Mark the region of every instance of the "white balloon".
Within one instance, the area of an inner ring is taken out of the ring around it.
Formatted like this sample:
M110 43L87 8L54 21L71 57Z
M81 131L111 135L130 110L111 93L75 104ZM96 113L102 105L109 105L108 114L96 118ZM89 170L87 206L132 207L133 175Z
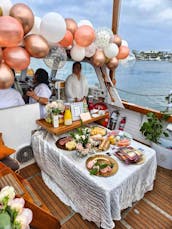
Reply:
M52 42L58 42L62 40L65 35L66 31L66 24L64 19L60 14L53 12L46 14L42 19L40 26L40 33L47 41Z
M81 20L80 22L79 20L78 27L85 25L87 25L93 28L93 24L88 20Z
M117 45L113 43L111 43L106 47L104 49L104 53L106 57L111 59L112 58L118 55L119 49Z
M34 24L31 30L27 35L32 34L40 34L40 30L41 18L36 16L34 18Z
M69 46L65 49L70 50L72 49L72 45Z
M60 45L56 42L48 42L48 44L50 48L59 46Z
M103 27L102 28L98 28L96 31L96 35L95 44L98 49L104 49L107 45L108 47L111 38L113 34L112 30L108 29L110 28Z
M89 58L93 56L94 55L96 51L96 47L94 43L93 42L90 46L86 47L85 52L85 56Z
M128 47L128 42L126 40L122 40L121 46L125 46Z
M75 61L82 61L84 59L85 55L85 48L81 47L76 45L77 46L73 46L70 52L71 56L71 58Z
M8 16L9 14L9 12L13 4L12 3L10 0L0 0L0 8L2 8L2 12L3 16Z

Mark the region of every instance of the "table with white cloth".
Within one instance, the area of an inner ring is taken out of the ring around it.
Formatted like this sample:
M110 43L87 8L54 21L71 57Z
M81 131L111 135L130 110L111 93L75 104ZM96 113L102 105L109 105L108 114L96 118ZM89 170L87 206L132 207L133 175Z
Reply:
M40 167L43 179L46 184L60 199L64 203L72 208L76 212L80 213L83 218L94 222L99 227L106 229L115 228L114 220L121 220L121 210L132 206L132 203L143 198L144 193L153 189L153 184L155 177L157 165L156 160L156 154L154 150L142 144L132 140L131 145L136 148L141 148L144 150L145 158L145 162L140 165L132 164L134 165L127 165L122 162L112 154L112 151L108 150L114 159L118 162L119 168L115 175L108 177L101 177L90 175L85 165L86 159L89 157L78 158L75 151L67 151L57 148L55 143L58 137L49 133L44 130L38 130L32 137L32 145L35 159L39 167Z

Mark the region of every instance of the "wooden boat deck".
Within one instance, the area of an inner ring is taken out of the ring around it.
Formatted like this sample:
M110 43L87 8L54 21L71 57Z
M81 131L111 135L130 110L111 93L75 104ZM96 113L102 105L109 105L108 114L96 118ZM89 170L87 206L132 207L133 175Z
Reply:
M158 167L154 190L146 194L142 200L133 205L133 207L123 212L123 216L121 221L115 221L116 227L114 228L121 229L168 229L172 228L172 171L168 170ZM70 208L62 203L55 195L44 183L41 177L40 170L36 164L33 164L24 168L20 171L20 175L27 179L54 216L59 220L62 226L61 229L95 229L98 227L94 224L82 219L80 215L76 213Z

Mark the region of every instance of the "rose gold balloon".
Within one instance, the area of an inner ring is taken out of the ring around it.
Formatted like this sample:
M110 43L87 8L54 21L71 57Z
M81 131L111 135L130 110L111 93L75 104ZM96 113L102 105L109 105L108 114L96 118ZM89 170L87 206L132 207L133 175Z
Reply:
M86 47L90 45L91 45L91 44L95 39L95 33L93 28L87 25L82 25L84 26L81 26L76 30L74 40L75 38L75 42L78 43L76 44L82 47Z
M2 48L0 48L0 65L2 61Z
M69 31L67 30L65 35L64 38L58 43L63 47L67 47L71 45L72 45L73 41L73 34Z
M0 65L0 89L5 89L9 88L13 85L14 81L14 76L12 71L6 64L2 63Z
M115 69L116 68L117 68L119 62L117 58L116 57L112 57L114 58L110 59L108 63L107 62L107 67L111 70Z
M78 27L76 22L74 22L76 21L71 18L67 18L65 19L66 23L66 29L68 30L74 35Z
M94 66L99 67L103 66L106 60L106 58L103 51L101 50L96 50L96 52L92 58L92 62Z
M16 46L22 41L24 33L23 30L22 26L15 18L8 16L3 16L1 17L0 18L0 47L12 47Z
M115 57L118 59L124 59L128 57L130 51L128 47L126 46L120 46L119 48L119 52L117 56Z
M24 40L25 48L29 53L32 57L41 58L42 58L48 55L49 51L49 46L47 41L40 35L31 34L31 35L26 36L26 38Z
M116 34L115 34L112 39L113 44L114 42L119 48L121 46L122 40L120 37L121 36L119 36Z
M9 15L17 19L22 25L23 26L24 34L26 34L32 29L34 22L34 16L32 10L26 5L22 3L18 3L14 5L13 5L11 9Z
M20 47L11 47L13 48L8 48L4 49L3 53L3 57L6 64L11 68L17 70L23 70L27 68L30 63L30 56L26 50L24 48Z

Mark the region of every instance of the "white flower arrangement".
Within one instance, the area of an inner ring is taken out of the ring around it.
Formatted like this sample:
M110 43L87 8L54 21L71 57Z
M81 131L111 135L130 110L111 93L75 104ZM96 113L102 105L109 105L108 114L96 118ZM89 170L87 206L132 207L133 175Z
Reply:
M10 186L5 186L0 192L0 228L3 229L25 229L29 228L29 224L31 223L33 216L32 211L29 209L24 207L25 202L23 198L15 198L15 192L14 188Z
M76 148L79 156L82 157L87 156L91 149L90 138L90 129L86 127L81 127L83 128L77 128L75 132L71 133L72 138L76 141L77 145L76 143Z
M46 110L46 119L45 117L46 122L51 123L52 123L52 116L55 115L62 114L64 112L65 108L65 106L62 100L58 100L47 104L45 108Z
M63 113L65 109L65 108L64 104L62 100L56 100L58 101L54 101L52 102L47 104L46 107L45 107L48 114L51 113L53 113L53 111L58 109L59 111L59 113Z

